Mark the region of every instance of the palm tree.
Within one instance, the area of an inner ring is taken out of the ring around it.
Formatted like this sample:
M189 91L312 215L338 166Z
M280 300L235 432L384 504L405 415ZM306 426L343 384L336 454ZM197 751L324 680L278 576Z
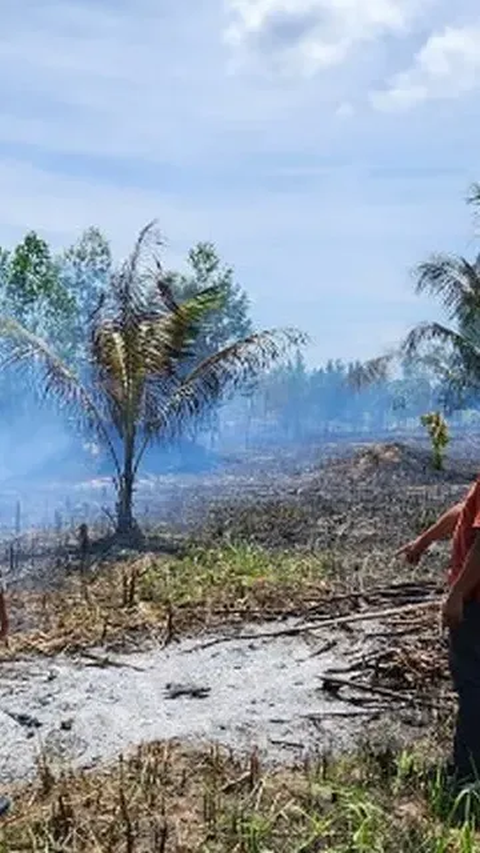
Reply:
M202 412L240 384L258 375L280 359L291 345L298 346L306 342L305 336L291 329L254 333L192 364L196 341L209 314L221 306L222 290L212 286L179 303L175 299L156 252L161 241L153 221L141 231L130 258L110 277L110 285L91 317L87 371L81 376L55 353L47 343L10 317L0 317L0 334L5 356L2 367L35 365L35 374L45 395L53 394L62 407L70 407L77 421L93 430L111 458L114 470L113 480L116 491L116 533L128 537L139 531L132 512L135 482L145 450L154 440L163 440L181 430L186 419Z
M463 257L445 254L437 254L418 266L415 272L417 294L428 294L438 299L446 315L446 322L423 322L414 327L408 334L397 350L371 360L360 366L352 378L355 385L360 387L385 378L393 360L400 360L407 364L412 361L419 362L430 368L440 381L445 408L455 409L465 403L467 396L480 392L480 256L472 263ZM480 184L475 184L467 201L480 206Z
M446 314L446 322L422 322L411 330L402 344L402 353L407 360L422 359L432 369L441 382L445 405L452 410L466 402L467 395L479 393L480 389L480 269L478 265L469 263L465 258L443 255L438 255L420 266L416 289L418 293L426 293L437 297Z
M416 293L432 295L438 299L446 315L446 322L422 322L412 329L402 344L402 354L408 360L421 358L434 372L441 381L444 405L448 409L455 409L465 403L468 396L477 394L480 390L480 256L472 263L462 256L437 254L417 268ZM477 206L480 202L480 186L475 184L468 198L468 202Z

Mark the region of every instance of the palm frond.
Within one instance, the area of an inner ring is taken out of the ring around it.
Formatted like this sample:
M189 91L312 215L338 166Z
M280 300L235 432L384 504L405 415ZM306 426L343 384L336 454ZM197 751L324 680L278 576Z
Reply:
M378 383L384 381L388 378L390 369L393 362L396 357L396 353L391 352L386 354L366 361L355 366L350 369L345 380L346 384L354 390L359 391Z
M470 188L467 197L467 203L474 205L480 205L480 183L474 182Z
M402 345L402 351L407 359L415 359L421 352L424 344L440 343L448 357L442 367L438 362L439 372L443 374L442 379L449 386L463 389L480 387L480 348L474 339L469 336L439 323L423 323L414 328L407 336Z
M136 425L146 420L149 424L157 417L164 404L165 396L172 386L172 380L186 361L194 355L194 344L205 317L209 312L218 307L221 297L220 288L207 288L166 314L153 313L149 315L135 314L127 327L121 321L105 321L97 326L92 337L92 351L95 379L94 385L101 387L110 417L121 435L135 433Z
M111 275L110 282L113 296L116 304L117 312L123 319L124 326L130 323L135 315L145 310L145 303L147 295L147 289L145 285L151 281L151 273L147 265L142 271L141 264L149 250L162 244L162 238L158 231L156 220L151 220L140 232L132 252L116 272Z
M155 412L155 416L145 423L146 437L137 459L137 467L148 443L156 436L173 435L181 429L186 419L201 414L220 399L233 392L248 381L256 378L283 358L292 347L300 348L308 342L308 336L295 329L288 328L255 333L240 341L234 343L205 359L178 384L170 388L168 393L160 403L152 408Z
M106 295L103 291L99 296L97 303L93 311L89 314L87 318L87 322L89 326L94 323L97 318L102 310L106 300Z
M168 278L164 271L161 263L159 259L155 259L156 273L155 279L158 292L163 303L169 311L174 312L178 309L179 306L175 298L171 287L168 281Z
M420 354L422 347L426 344L438 343L444 345L455 347L461 340L462 336L454 330L438 322L425 322L419 324L412 329L401 344L401 354L408 360L414 359Z
M162 239L157 227L157 220L152 220L142 228L138 236L133 250L124 266L125 272L131 282L135 279L139 263L145 250L148 246L148 242L154 243L156 247L162 245Z
M153 377L173 375L177 366L190 352L205 316L219 305L221 297L220 289L213 287L204 290L165 314L138 315L128 329L124 328L122 322L105 322L97 326L93 338L93 355L100 374L103 379L123 388L125 392L138 381L142 382Z
M163 351L173 367L174 362L179 361L188 354L185 350L186 347L193 347L207 315L221 307L223 299L223 293L220 287L212 286L201 291L183 302L168 314L152 325L151 334L151 346L154 354L159 354Z
M217 400L225 393L230 392L267 370L284 357L290 348L304 346L308 340L307 336L294 329L286 329L259 332L229 346L203 360L185 379L168 404L168 408L172 413L178 408L179 413L194 414Z
M451 317L464 317L466 322L480 312L480 279L477 268L464 258L439 255L417 267L417 277L416 292L420 294L426 293L440 298L441 302Z
M72 370L53 351L44 340L29 331L14 319L7 317L0 317L0 338L7 352L2 368L32 364L43 371L42 387L46 396L53 395L60 406L73 409L79 420L84 420L90 429L95 430L104 442L111 455L117 475L121 475L117 456L103 419L93 399Z

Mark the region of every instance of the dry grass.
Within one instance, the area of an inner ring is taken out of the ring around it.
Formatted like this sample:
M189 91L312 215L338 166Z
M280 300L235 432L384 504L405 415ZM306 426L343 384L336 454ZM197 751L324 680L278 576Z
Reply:
M464 822L455 830L452 819L440 821L440 785L427 781L424 757L418 749L417 754L365 747L354 756L333 761L327 756L306 760L298 765L268 771L262 767L256 752L245 758L219 747L188 749L175 742L143 745L131 756L101 770L64 774L58 778L44 765L35 784L16 790L15 812L0 833L0 850L76 853L161 853L247 853L327 851L334 853L455 853L467 853L480 850L471 822Z
M396 548L426 524L457 495L462 486L440 481L436 472L432 486L422 456L408 448L393 448L386 446L387 460L372 466L368 452L292 479L289 489L283 482L265 484L267 499L247 501L215 506L210 523L194 534L203 547L192 547L186 557L171 557L144 554L128 563L104 564L91 576L72 575L60 590L42 594L15 594L12 599L12 640L8 656L35 650L49 654L80 649L94 645L128 649L147 642L166 643L174 636L199 633L222 625L294 615L325 605L325 613L340 612L328 603L332 591L345 593L397 581L400 565L391 557ZM443 559L431 553L415 571L401 566L402 579L439 577Z
M111 649L128 649L148 642L167 643L175 636L199 633L204 630L251 619L278 618L328 599L329 584L325 578L329 566L325 557L312 555L272 554L252 546L226 547L211 549L194 549L186 558L171 558L143 555L131 562L102 567L89 578L71 577L61 589L42 594L34 593L14 593L10 600L14 628L8 650L2 652L4 657L33 651L50 654L75 651L100 644Z

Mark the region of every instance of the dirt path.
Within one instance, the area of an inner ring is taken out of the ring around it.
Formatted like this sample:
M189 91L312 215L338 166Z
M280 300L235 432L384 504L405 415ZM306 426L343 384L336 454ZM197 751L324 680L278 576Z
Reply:
M345 743L365 722L362 710L319 691L320 675L329 667L343 665L364 640L359 628L354 645L347 635L339 634L336 650L312 656L312 646L302 637L236 641L186 653L199 641L185 640L166 649L116 658L117 666L100 666L86 659L37 659L14 664L3 664L0 685L0 781L24 780L34 772L36 758L43 749L51 762L78 767L109 759L139 743L158 739L217 740L228 745L248 748L257 743L265 758L280 759L302 755L302 750L327 745L333 733L337 743ZM207 689L204 698L182 695L170 699L166 686L172 683L190 684ZM321 725L305 718L310 713L325 716ZM27 714L31 719L12 719L11 714ZM317 648L326 642L329 636L314 642ZM251 630L261 632L267 626L259 625Z

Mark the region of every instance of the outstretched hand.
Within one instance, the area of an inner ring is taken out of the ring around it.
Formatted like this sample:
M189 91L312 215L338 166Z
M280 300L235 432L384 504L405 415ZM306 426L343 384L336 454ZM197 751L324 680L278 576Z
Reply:
M421 539L417 538L403 546L395 553L394 557L404 557L407 563L411 565L417 565L426 549L426 548Z

